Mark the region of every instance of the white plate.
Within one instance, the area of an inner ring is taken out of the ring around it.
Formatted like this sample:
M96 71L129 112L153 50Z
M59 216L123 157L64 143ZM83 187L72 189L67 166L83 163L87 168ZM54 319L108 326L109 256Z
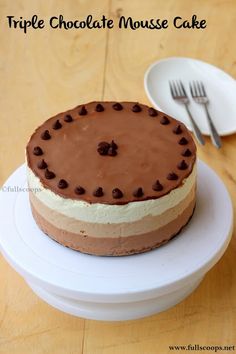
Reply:
M182 121L191 131L192 129L185 108L180 104L174 101L171 96L169 86L169 80L182 80L191 100L190 109L199 127L203 134L209 135L209 129L203 107L192 100L189 88L189 82L193 80L198 80L203 82L210 100L209 109L211 115L218 132L221 136L231 134L236 132L236 81L230 76L222 70L212 65L202 61L194 59L181 57L171 57L156 62L148 68L145 74L144 81L145 90L149 99L154 107Z
M27 192L7 192L8 186L16 188L26 187L25 166L20 167L6 182L0 195L0 213L1 217L0 240L1 251L10 264L21 274L36 293L47 302L63 311L82 317L107 320L121 320L141 317L164 310L180 301L190 293L197 286L204 275L222 256L230 240L233 215L231 201L225 186L213 171L202 162L198 162L198 186L196 210L188 226L183 229L181 234L165 245L155 250L142 254L123 257L102 257L86 255L64 247L50 239L41 232L35 223L31 213Z

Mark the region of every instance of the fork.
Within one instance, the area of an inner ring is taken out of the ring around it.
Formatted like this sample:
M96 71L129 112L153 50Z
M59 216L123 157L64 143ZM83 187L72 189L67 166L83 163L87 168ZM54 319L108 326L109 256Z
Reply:
M198 142L204 146L205 142L201 132L194 119L189 109L189 102L190 102L186 92L184 86L180 80L178 81L170 81L169 83L171 94L173 99L184 105L189 116L190 120L193 130L195 136Z
M206 114L209 126L212 143L219 149L222 145L220 137L215 127L211 117L208 110L209 99L206 93L204 86L202 82L194 81L190 84L190 89L192 97L194 100L196 102L203 105L205 109Z

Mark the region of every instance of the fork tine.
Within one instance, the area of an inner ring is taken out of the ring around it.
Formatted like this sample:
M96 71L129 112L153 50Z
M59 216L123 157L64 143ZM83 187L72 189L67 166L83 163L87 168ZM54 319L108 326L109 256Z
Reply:
M187 93L186 92L183 84L182 81L179 81L180 85L182 89L183 95L187 97Z
M195 96L195 97L199 96L198 89L196 82L197 81L193 81L193 85Z
M195 96L192 83L190 81L189 88L190 86L190 90L192 97L196 97Z
M200 87L201 85L202 91L204 96L207 97L207 95L205 89L205 88L202 82L200 82Z
M172 82L175 96L178 96L178 90L174 81Z
M198 80L198 85L200 93L200 97L201 95L202 97L205 96L204 91L202 88L201 82L199 81Z
M183 93L180 85L180 81L177 81L176 79L176 84L178 88L178 92L179 96L183 96Z
M173 99L175 96L173 88L172 83L173 82L169 81L169 85L172 97Z
M198 96L202 96L201 92L201 88L198 81L196 81L196 84Z

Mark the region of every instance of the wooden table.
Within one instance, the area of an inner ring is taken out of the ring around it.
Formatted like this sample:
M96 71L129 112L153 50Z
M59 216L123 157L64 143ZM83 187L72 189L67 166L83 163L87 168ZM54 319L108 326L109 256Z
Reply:
M35 127L54 114L83 102L94 100L132 100L148 103L143 86L143 75L148 66L158 59L170 56L188 56L198 58L214 64L236 77L236 44L235 37L236 1L210 0L191 1L185 0L162 0L130 1L126 0L82 1L70 0L66 1L46 0L38 1L22 0L14 1L0 0L0 37L1 55L0 64L1 84L0 155L0 185L24 160L24 148L29 137ZM169 345L189 344L212 345L236 345L236 242L235 234L229 247L223 258L208 274L200 286L188 299L166 312L140 320L114 323L99 322L77 318L61 313L40 300L29 288L20 276L0 256L0 353L9 354L53 353L126 354L163 354L169 352ZM171 19L178 15L189 20L193 14L206 19L208 24L206 30L178 30L171 27L165 30L120 30L116 28L96 30L54 30L48 27L41 30L29 29L27 34L7 27L6 15L29 17L36 13L47 21L52 16L63 14L66 19L83 18L91 13L98 18L104 14L116 21L123 14L137 19L156 17ZM236 136L223 137L223 148L218 152L207 139L206 147L198 149L199 157L207 163L218 173L229 189L235 207L236 203Z

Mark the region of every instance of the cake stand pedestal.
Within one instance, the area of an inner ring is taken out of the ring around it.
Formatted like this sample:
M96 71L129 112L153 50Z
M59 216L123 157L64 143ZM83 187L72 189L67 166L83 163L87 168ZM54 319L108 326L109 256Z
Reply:
M204 276L222 256L228 245L232 233L233 213L231 201L225 186L219 178L207 165L200 161L198 165L198 180L197 203L193 217L187 226L182 230L180 234L168 243L157 249L143 254L119 257L101 257L82 254L62 246L43 234L38 228L33 219L30 208L27 189L25 166L23 165L12 174L3 187L0 196L0 211L1 217L0 242L1 252L14 269L23 276L27 283L38 296L57 309L73 315L85 318L99 320L126 320L144 317L167 309L181 301L196 288Z

